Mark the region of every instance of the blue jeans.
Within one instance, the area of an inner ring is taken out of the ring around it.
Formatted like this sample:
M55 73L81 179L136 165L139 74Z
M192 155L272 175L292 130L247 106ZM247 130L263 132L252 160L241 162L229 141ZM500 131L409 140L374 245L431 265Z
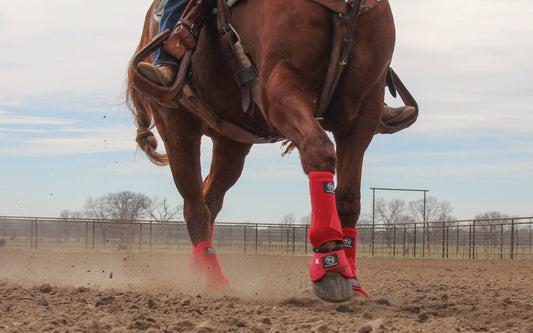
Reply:
M168 29L169 29L171 32L178 21L181 17L189 1L190 0L168 0L163 10L159 30L160 33ZM178 65L178 60L161 48L159 48L154 52L153 59L153 63L157 65L165 64Z

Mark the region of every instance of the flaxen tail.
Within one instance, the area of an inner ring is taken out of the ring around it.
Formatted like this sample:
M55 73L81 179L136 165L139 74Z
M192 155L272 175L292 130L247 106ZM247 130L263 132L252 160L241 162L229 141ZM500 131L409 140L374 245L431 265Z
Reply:
M157 165L163 166L168 164L168 158L166 154L161 154L156 151L158 144L157 139L151 131L155 124L153 116L156 105L148 96L137 90L134 84L134 77L133 58L128 67L128 77L126 93L126 103L134 115L137 128L137 134L136 141L141 150L144 151L151 161ZM140 51L144 45L148 44L151 40L150 31L150 21L152 16L153 4L152 7L148 12L146 18L140 43L136 51Z

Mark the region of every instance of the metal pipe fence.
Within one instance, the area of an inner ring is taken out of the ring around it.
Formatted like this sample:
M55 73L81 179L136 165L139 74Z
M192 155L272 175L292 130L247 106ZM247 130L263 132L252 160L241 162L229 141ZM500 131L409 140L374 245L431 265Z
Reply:
M503 259L533 259L533 217L501 219L397 223L388 225L380 224L358 224L358 243L357 250L359 255L426 258ZM169 251L188 252L191 246L185 222L130 221L6 216L0 218L0 249L20 249L82 251ZM312 249L307 240L308 225L288 225L261 223L217 223L214 231L213 243L218 252L251 253L310 254Z

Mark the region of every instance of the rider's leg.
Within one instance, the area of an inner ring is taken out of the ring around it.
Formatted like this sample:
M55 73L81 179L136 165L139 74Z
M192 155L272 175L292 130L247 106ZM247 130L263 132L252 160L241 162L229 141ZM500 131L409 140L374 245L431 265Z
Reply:
M153 55L153 65L148 63L141 63L138 67L139 72L156 84L163 86L169 86L173 81L178 67L179 61L174 57L162 48L158 48ZM182 15L189 1L190 0L168 0L163 10L159 29L159 33L168 30L172 31L174 27L178 22Z

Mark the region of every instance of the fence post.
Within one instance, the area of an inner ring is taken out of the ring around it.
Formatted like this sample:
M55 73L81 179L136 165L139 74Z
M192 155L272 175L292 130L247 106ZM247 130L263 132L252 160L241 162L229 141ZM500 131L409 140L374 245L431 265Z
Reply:
M245 225L244 228L244 244L243 249L245 254L246 253L246 249L247 233L247 229L246 231L247 227Z
M308 226L306 223L305 228L305 232L304 239L305 249L304 253L307 254L308 252L308 246L307 237L306 239L308 232Z
M139 223L139 249L141 252L142 248L142 223Z
M444 233L446 229L445 230L446 225L443 221L442 223L442 259L444 259L446 245L446 241Z
M255 252L257 255L258 251L258 224L256 224L255 227Z
M95 226L96 222L97 221L93 220L92 227L92 248L94 251L95 247Z
M514 219L511 219L511 251L510 258L513 259L514 259Z
M296 253L295 252L295 227L292 227L293 234L292 237L292 254Z
M36 217L35 224L35 249L38 249L39 230L38 225L38 220Z
M500 226L500 259L503 259L503 245L504 241L503 238L504 234L503 229L504 231L503 222Z
M152 220L150 220L149 233L149 249L150 253L152 249L152 237L153 233L152 228ZM160 227L161 229L161 226Z
M423 223L423 229L422 233L423 238L422 247L422 258L425 258L425 254L426 240L427 224Z
M30 233L30 248L33 249L34 245L34 220L31 220Z
M469 257L467 258L472 259L472 225L470 225L469 228L469 242L468 249L469 249L468 253Z
M416 257L416 251L417 235L417 223L414 223L414 236L413 253L413 257L417 258Z
M476 259L476 220L473 220L473 224L472 228L473 232L472 239L472 259Z
M406 231L407 229L404 225L403 232L403 255L401 256L405 257L406 253Z
M397 256L396 255L396 225L393 225L393 257Z
M231 253L232 243L232 234L233 226L230 225L229 228L229 250Z

